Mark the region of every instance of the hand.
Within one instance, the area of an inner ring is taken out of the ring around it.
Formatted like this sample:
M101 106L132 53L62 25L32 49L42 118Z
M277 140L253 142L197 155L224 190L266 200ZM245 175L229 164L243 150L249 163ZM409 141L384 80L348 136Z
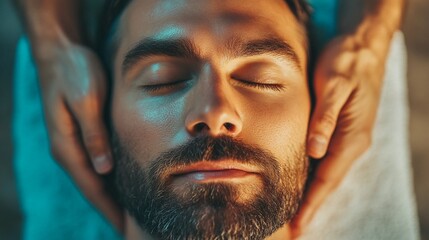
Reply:
M327 47L316 65L314 84L316 103L311 119L308 136L307 149L308 155L316 159L322 159L306 194L300 210L292 224L293 235L297 237L305 228L319 207L330 193L334 191L342 180L353 163L371 145L372 132L379 102L386 58L392 35L387 29L373 21L365 22L354 34L339 37L333 40Z
M49 134L53 156L58 162L71 176L84 195L114 224L118 230L122 232L122 215L121 211L104 188L102 180L98 174L105 174L111 171L113 163L109 145L108 136L103 119L103 112L106 95L106 81L102 67L96 55L85 47L69 42L63 43L55 42L48 45L43 49L35 49L35 56L38 67L44 106L45 118Z

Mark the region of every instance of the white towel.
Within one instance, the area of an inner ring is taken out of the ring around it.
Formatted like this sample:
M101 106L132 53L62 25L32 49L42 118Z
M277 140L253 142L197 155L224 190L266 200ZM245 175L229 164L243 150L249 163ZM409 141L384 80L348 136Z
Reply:
M407 110L405 65L406 57L402 33L397 33L393 42L387 66L380 109L374 135L373 145L369 151L358 160L337 190L320 209L302 239L387 239L391 240L400 239L414 240L419 238L415 204L412 183L407 130L408 114ZM14 120L15 168L20 196L25 219L23 237L29 239L121 239L113 229L84 199L66 175L51 158L48 149L49 145L43 119L35 69L31 60L28 42L22 38L18 45L17 60L14 82L15 98Z
M408 138L408 108L406 78L406 53L403 34L398 31L393 38L387 63L380 105L373 135L373 143L369 150L356 161L347 175L338 188L326 201L317 213L300 240L326 239L333 240L340 239L355 240L359 239L372 240L412 240L419 239L418 223L412 181L412 174Z

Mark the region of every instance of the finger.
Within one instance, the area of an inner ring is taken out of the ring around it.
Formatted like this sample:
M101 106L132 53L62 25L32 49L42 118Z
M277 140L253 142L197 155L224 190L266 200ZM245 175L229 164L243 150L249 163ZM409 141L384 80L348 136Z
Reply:
M111 171L113 167L113 162L112 155L110 151L110 146L107 131L101 117L97 116L93 116L93 118L87 117L81 124L82 136L84 143L89 155L94 168L99 174L103 174L107 173Z
M79 128L81 134L83 145L96 172L103 174L110 172L113 167L113 162L110 148L108 135L103 117L103 113L106 94L106 81L104 73L98 59L92 52L85 49L80 49L85 52L82 56L85 63L89 66L86 70L81 72L82 78L77 90L66 92L65 96L67 104L75 119Z
M334 142L337 146L335 154L328 154L326 158L322 160L318 168L307 192L298 214L294 219L292 224L293 228L293 235L296 236L300 235L302 231L309 223L312 219L315 213L326 199L337 187L341 182L354 162L369 145L368 139L367 135L363 135L354 134L341 138L341 139L334 135ZM360 142L364 144L351 144L356 141Z
M54 138L57 143L53 145L56 149L57 154L61 160L59 161L70 175L82 193L89 201L97 209L115 226L118 231L123 232L123 214L121 209L117 203L113 199L111 195L105 187L102 180L88 163L85 152L79 146L80 142L77 135L75 137L69 136L57 136Z
M352 86L349 82L349 80L341 76L336 76L331 79L322 83L316 84L316 105L310 121L307 143L307 152L309 156L317 159L321 158L325 155L333 133L336 127L339 114L352 92ZM315 80L319 82L319 79Z
M81 143L78 129L75 122L70 114L69 110L63 101L58 100L53 102L57 105L50 106L50 109L57 109L57 111L46 112L51 145L51 150L56 160L67 172L72 178L85 197L89 199L90 203L94 205L120 232L123 227L122 213L121 209L112 198L108 192L104 187L102 180L94 171L90 166L84 149Z
M331 166L331 168L327 165L331 165L332 161L328 162L323 162L325 166L317 171L316 175L313 180L301 206L298 215L293 219L292 226L292 235L295 237L301 235L305 228L312 219L316 211L320 206L326 198L335 188L341 175L341 167L337 166Z
M75 105L73 111L76 117L80 130L81 136L86 150L94 168L99 174L105 174L111 171L113 167L113 161L109 142L109 138L103 118L102 110L101 99L94 97L89 97L80 103Z

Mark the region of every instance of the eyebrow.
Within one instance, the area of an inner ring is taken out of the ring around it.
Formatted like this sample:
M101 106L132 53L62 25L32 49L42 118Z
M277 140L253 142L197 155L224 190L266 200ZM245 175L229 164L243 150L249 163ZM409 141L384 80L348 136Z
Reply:
M244 43L238 43L242 46L235 46L232 50L231 48L234 57L238 57L243 56L243 57L260 55L263 54L272 54L281 57L287 58L293 62L296 66L300 68L299 59L295 51L291 45L285 41L279 38L275 37L271 37L267 38L254 40Z
M186 38L170 39L157 39L149 37L139 42L126 53L122 65L122 74L124 74L134 65L142 59L152 56L166 56L197 60L201 60L201 55L198 49L192 41ZM286 58L291 61L299 69L301 69L298 56L290 44L283 40L277 37L268 37L262 39L252 40L246 42L239 38L233 38L228 41L225 46L229 56L233 58L255 56L265 54L271 54L277 56Z

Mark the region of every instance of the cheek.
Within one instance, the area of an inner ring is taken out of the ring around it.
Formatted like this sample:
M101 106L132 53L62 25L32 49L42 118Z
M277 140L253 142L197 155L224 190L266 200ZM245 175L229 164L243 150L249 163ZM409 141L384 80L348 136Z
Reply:
M279 100L272 102L261 102L257 104L253 103L247 107L248 116L246 116L245 123L243 129L243 138L250 139L254 139L258 142L253 142L260 146L270 150L275 155L279 157L290 154L290 150L300 151L305 144L310 114L310 99L307 88L303 86L291 92Z
M178 101L170 102L159 99L152 99L148 100L140 97L139 93L132 92L133 91L116 91L113 98L112 105L112 121L113 127L121 140L126 144L127 149L131 155L137 159L142 156L146 156L150 159L154 159L162 152L171 148L171 140L177 132L177 122L181 119L182 105L182 101Z

